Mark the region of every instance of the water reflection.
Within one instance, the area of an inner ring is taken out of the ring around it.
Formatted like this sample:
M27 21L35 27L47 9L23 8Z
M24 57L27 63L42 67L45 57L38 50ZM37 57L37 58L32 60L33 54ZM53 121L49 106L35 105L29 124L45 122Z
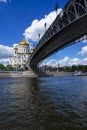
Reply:
M1 91L3 91L2 94L3 99L2 100L0 109L0 118L1 116L0 125L1 129L25 129L23 130L28 129L32 130L33 129L37 130L44 129L43 125L46 121L47 115L49 116L50 113L47 111L50 111L50 105L52 108L52 103L51 105L49 99L45 97L45 93L40 89L39 84L40 81L39 80L35 78L36 79L30 79L26 78L24 79L4 79L7 80L3 86L4 87L6 87ZM8 80L11 80L9 84ZM47 126L45 125L44 125L45 127ZM7 86L4 86L5 85Z
M87 127L87 86L86 88L87 83L87 79L78 78L76 79L72 77L57 77L52 78L50 77L48 78L8 78L0 79L0 83L2 84L0 87L0 129L3 130L52 130L68 130L66 129L73 130L78 130L83 129L85 130ZM80 79L81 83L78 83Z

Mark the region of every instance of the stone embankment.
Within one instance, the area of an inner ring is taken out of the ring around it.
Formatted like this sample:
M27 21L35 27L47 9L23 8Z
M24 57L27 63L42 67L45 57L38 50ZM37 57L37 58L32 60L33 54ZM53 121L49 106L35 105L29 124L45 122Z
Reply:
M21 72L23 71L5 71L7 72L3 71L3 73L1 70L0 75L0 77L37 77L37 75L31 72L27 71Z
M73 76L74 74L74 72L46 72L46 74L53 76Z
M72 72L47 72L43 73L39 72L37 74L33 72L26 71L22 72L14 71L0 71L0 77L41 77L54 76L72 76L75 74Z

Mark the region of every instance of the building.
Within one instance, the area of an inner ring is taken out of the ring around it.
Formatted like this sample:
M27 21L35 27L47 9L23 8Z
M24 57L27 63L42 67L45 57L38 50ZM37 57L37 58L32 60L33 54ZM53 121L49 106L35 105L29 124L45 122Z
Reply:
M10 58L10 62L13 68L17 70L22 70L20 69L25 70L26 69L26 65L32 52L30 49L29 43L25 40L22 40L20 43L13 48L14 50L14 56L11 56Z

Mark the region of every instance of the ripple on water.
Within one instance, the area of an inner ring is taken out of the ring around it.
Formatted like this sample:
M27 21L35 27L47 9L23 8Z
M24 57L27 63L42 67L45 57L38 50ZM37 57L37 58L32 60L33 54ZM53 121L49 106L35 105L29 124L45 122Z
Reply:
M47 77L45 78L0 78L0 130L50 130L86 130L87 126L87 77Z

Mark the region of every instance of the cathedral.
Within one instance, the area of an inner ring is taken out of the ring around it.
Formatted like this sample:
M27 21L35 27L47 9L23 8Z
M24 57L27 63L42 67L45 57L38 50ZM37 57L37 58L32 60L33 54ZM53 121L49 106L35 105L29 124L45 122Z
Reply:
M11 56L10 58L10 62L12 66L15 70L26 70L26 65L32 52L34 51L34 49L33 47L30 51L30 47L29 44L26 40L22 40L20 43L13 48L14 50L14 56Z

